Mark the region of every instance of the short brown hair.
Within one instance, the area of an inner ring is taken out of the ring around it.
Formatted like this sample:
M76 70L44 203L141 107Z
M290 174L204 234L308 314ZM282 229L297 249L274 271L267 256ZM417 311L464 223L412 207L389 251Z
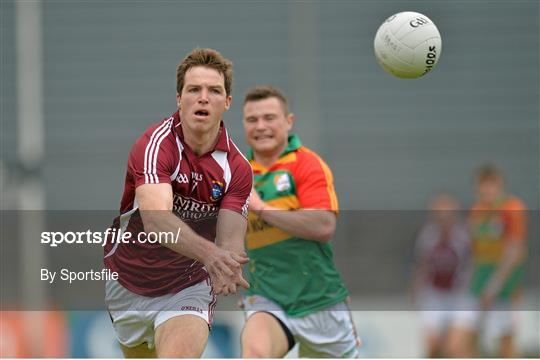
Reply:
M193 67L200 66L206 67L217 70L221 74L224 76L224 82L225 90L227 95L231 95L233 77L232 62L221 55L218 51L207 48L195 48L181 61L177 67L177 84L176 86L178 94L181 94L184 85L185 75L188 70Z
M268 85L263 86L259 86L249 89L245 96L244 101L244 106L248 102L253 101L257 101L266 99L274 97L278 99L282 104L283 110L286 115L290 114L289 113L288 106L288 102L282 92L276 88Z
M486 181L494 181L492 180L502 181L503 177L502 173L498 167L497 167L493 164L484 164L477 170L476 177L476 181L480 183Z

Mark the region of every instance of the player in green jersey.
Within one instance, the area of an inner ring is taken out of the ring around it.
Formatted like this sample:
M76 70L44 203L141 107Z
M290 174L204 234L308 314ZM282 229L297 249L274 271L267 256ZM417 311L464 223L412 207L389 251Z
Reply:
M287 100L279 90L271 87L258 87L248 91L245 98L243 112L246 137L251 149L248 156L254 171L254 188L250 200L250 212L246 245L250 262L248 266L251 287L243 301L247 319L242 335L242 356L247 357L284 357L294 344L299 342L299 355L311 357L357 357L359 342L347 303L348 292L333 262L333 254L330 242L335 230L338 205L331 171L325 162L314 152L303 146L298 136L289 134L295 118L288 110Z

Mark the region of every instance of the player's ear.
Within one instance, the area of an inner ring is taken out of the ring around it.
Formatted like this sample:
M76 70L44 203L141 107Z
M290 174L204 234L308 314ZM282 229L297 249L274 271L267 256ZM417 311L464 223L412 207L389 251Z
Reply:
M225 109L228 110L229 110L230 107L232 102L232 96L230 95L229 94L226 98L225 105Z
M294 114L293 113L289 113L286 118L286 119L288 126L288 130L291 130L294 124L295 118Z
M180 103L181 95L178 93L176 93L176 96L177 108L180 109Z

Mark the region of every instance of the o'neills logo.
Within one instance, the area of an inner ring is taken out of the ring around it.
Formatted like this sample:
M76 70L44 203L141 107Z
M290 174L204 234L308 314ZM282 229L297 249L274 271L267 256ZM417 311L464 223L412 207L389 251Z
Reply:
M195 199L183 197L183 196L175 194L173 202L173 212L183 220L187 220L194 221L217 217L219 209L215 204L207 203L195 200Z

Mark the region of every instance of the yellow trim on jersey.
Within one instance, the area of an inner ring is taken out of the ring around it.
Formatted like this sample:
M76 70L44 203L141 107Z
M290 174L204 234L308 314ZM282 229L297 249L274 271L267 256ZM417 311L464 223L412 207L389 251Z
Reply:
M248 250L251 250L263 247L291 238L292 236L284 231L265 222L258 216L250 212L248 219L248 230L246 238L246 246Z
M475 257L477 262L499 262L502 257L504 249L504 244L500 241L493 241L493 239L488 237L482 240L476 241L473 245Z
M295 162L297 160L297 156L295 152L291 152L280 158L276 161L275 165L276 164L283 164Z
M264 173L268 172L268 169L262 165L253 160L251 160L250 163L252 167L253 172L255 173L257 172Z
M274 166L277 164L281 164L292 163L296 161L297 160L297 156L295 152L290 152L277 160L272 166ZM250 160L250 163L254 172L258 172L262 174L266 173L270 171L270 168L267 168L254 160Z
M319 158L317 157L318 160L322 167L325 174L326 181L327 183L327 191L330 198L331 208L332 210L337 211L338 211L338 202L336 194L333 185L333 179L332 174L330 170L326 164Z
M271 225L260 219L261 218L250 211L248 219L248 229L246 237L246 247L251 250L273 244L293 237L292 235L278 228ZM268 204L283 210L267 210L270 211L286 211L300 208L300 204L298 198L294 195L283 197L269 201Z

